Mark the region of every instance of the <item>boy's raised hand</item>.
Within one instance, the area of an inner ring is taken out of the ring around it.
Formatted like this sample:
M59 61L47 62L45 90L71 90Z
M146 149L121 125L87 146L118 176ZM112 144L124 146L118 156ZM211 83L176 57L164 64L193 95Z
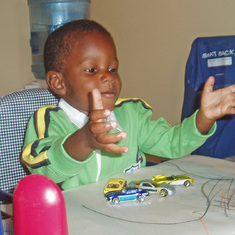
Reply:
M106 119L111 113L111 111L103 108L102 98L99 90L95 88L92 92L93 104L93 109L91 113L90 114L89 125L89 129L93 139L91 142L93 148L96 149L100 149L116 153L124 153L129 151L128 147L124 146L119 146L115 144L117 142L127 138L127 133L123 131L116 133L106 133L109 131L116 128L118 124L114 121L106 121Z
M205 115L208 119L215 120L229 114L235 114L235 85L233 85L220 89L213 91L213 87L215 82L215 78L213 77L209 77L209 78L205 84L204 87L202 94L201 103L201 107L204 111Z
M206 134L217 119L229 114L235 114L235 85L233 85L220 89L214 91L213 88L215 82L215 78L210 76L204 86L201 98L201 104L197 117L197 126L199 130L202 134Z
M64 143L64 147L67 153L73 158L79 161L84 161L94 150L98 149L116 153L124 153L129 151L128 147L124 146L119 146L115 144L117 142L127 138L127 133L122 131L117 133L112 134L107 132L117 127L117 123L114 121L107 122L106 119L111 113L111 111L103 108L102 98L100 93L98 89L94 89L92 92L93 104L93 108L90 114L89 121L82 128L75 132L70 136L68 138Z

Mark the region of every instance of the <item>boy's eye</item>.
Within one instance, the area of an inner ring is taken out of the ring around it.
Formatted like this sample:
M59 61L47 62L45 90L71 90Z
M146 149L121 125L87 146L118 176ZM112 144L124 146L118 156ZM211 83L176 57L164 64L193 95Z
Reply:
M85 70L90 73L93 73L97 70L94 68L90 68Z
M109 71L110 72L112 73L117 71L117 68L110 68Z

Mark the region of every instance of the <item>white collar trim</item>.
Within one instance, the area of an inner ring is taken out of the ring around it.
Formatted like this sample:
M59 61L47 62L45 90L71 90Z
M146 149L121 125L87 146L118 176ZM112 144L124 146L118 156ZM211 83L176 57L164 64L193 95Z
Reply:
M66 113L72 123L74 123L77 127L81 128L86 124L88 120L88 116L87 116L83 113L73 107L69 104L63 99L60 99L58 106Z
M58 106L66 113L72 123L74 123L77 127L82 128L87 122L89 118L88 116L76 109L69 104L63 99L60 99ZM116 129L120 131L122 131L123 130L118 121L113 111L112 111L110 115L107 119L109 121L111 121L112 120L117 122L118 126Z

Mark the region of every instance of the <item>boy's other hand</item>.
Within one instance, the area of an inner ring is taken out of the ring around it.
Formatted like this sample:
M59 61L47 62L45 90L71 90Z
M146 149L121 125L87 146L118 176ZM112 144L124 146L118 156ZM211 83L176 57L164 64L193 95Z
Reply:
M209 77L205 84L202 92L201 101L201 105L198 113L197 116L196 122L198 130L203 134L206 134L210 129L216 120L226 115L231 114L235 114L235 85L231 85L222 89L214 90L213 89L215 81L215 78L211 76L212 77Z
M93 104L93 109L91 113L90 114L90 118L88 123L91 136L91 140L90 143L92 148L105 150L110 152L119 153L124 153L129 151L128 147L124 146L119 146L115 144L117 142L127 138L127 133L123 131L116 133L106 133L109 131L116 128L118 124L114 121L106 121L106 119L111 113L111 111L103 108L102 98L99 90L95 88L92 92Z
M209 77L207 81L204 86L203 92L202 93L201 104L201 108L204 113L206 118L210 120L214 121L224 116L225 115L231 114L235 114L235 85L231 85L227 87L220 89L214 91L213 89L215 81L215 77Z

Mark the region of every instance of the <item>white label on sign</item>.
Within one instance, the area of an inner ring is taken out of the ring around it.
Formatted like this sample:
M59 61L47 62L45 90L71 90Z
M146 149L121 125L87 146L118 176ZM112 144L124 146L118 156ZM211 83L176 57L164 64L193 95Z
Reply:
M222 58L208 59L207 62L208 67L214 67L227 66L231 66L232 64L232 57L224 57Z

